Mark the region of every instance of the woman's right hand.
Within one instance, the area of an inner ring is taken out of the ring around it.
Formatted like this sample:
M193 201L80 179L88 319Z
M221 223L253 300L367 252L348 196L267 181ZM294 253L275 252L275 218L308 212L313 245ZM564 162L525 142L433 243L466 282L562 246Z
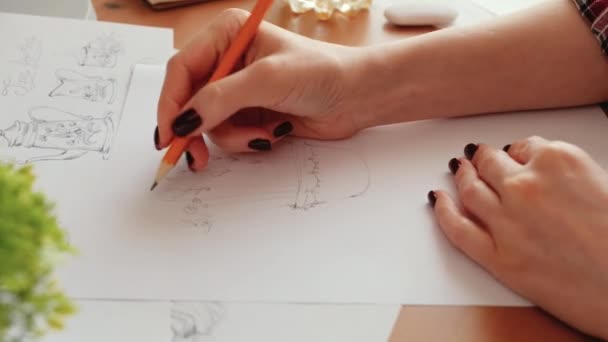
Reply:
M239 10L228 10L221 15L205 30L169 61L166 75L158 106L158 128L154 135L157 149L167 148L174 136L189 136L194 137L189 147L188 164L192 170L201 170L207 165L208 150L202 137L203 133L209 136L214 143L227 152L239 152L269 150L274 143L289 134L318 139L338 139L348 137L363 128L357 115L357 100L353 96L358 75L356 49L320 42L300 36L266 23L262 24L255 38L232 75L211 83L206 83L231 42L248 16L247 12Z

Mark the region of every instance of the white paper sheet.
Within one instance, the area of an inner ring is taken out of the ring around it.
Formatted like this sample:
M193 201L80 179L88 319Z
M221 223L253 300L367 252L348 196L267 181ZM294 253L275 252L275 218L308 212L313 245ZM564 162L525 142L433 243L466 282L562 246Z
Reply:
M171 30L107 23L0 13L0 39L4 45L0 52L0 106L3 110L0 120L0 161L12 161L20 163L82 159L107 159L110 152L115 134L120 124L121 115L133 67L137 63L164 63L173 53Z
M400 310L399 305L321 305L203 302L135 301L98 301L84 300L77 301L78 313L67 320L65 329L50 333L40 341L45 342L130 342L134 341L157 342L237 342L241 341L294 342L383 342L387 341Z
M267 153L227 156L213 149L209 170L195 175L188 172L182 163L154 192L147 191L163 153L154 150L152 135L155 125L156 103L163 75L159 68L141 67L136 72L111 160L91 159L86 163L38 163L36 170L42 175L40 183L51 197L57 199L60 215L69 231L73 242L83 253L62 270L62 280L71 295L80 298L145 298L156 299L283 302L523 305L527 303L499 284L485 272L450 246L438 228L425 198L428 189L453 188L447 165L449 159L460 154L468 142L484 142L500 147L514 140L534 134L578 143L606 166L608 159L604 149L608 120L599 108L589 108L420 122L368 130L347 141L327 142L292 140Z
M173 342L233 342L240 341L341 342L384 342L388 340L400 309L399 305L313 305L204 302L175 302L172 307L171 322Z
M64 330L48 333L41 342L167 342L171 341L170 320L169 313L171 306L169 302L106 301L78 301L76 304L78 308L78 312L67 320Z

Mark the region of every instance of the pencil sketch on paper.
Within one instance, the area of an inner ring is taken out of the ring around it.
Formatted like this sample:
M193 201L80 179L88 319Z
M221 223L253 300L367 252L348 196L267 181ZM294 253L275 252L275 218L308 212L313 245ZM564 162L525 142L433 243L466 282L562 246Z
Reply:
M16 120L9 128L0 129L0 142L4 141L9 150L19 150L15 155L0 157L6 160L18 163L28 163L40 161L63 160L72 160L83 156L88 153L99 153L103 159L107 159L110 150L115 128L113 113L108 112L98 117L89 115L76 114L49 107L36 107L29 110L28 115L29 121Z
M171 310L171 320L172 342L210 342L214 340L214 333L217 327L221 322L225 313L225 309L221 303L211 302L173 302Z
M211 215L209 211L208 194L212 189L207 186L181 186L178 184L171 184L171 186L162 187L159 191L161 195L162 200L171 203L179 203L180 207L179 222L189 227L198 229L208 234L212 227ZM181 169L168 176L165 181L168 183L178 183L180 179L186 179L189 175L189 171Z
M248 165L256 165L261 163L261 159L250 156L243 156L224 154L212 154L209 163L202 176L198 177L185 168L178 168L165 178L166 186L160 186L158 190L161 200L170 203L176 204L179 211L179 222L190 228L195 228L205 233L209 233L213 227L214 217L217 217L217 209L226 201L239 201L239 194L232 195L227 191L212 191L222 186L216 180L226 177L235 170L242 169Z
M297 211L308 211L329 203L357 198L364 195L371 185L370 173L366 161L353 150L332 145L300 140L291 140L283 148L266 155L252 154L230 155L212 148L208 168L199 174L194 174L182 166L176 169L157 190L160 200L169 203L168 209L175 210L176 220L186 227L196 228L208 234L212 228L238 216L242 217L265 210L283 209Z
M59 69L55 72L59 83L49 94L49 97L63 97L77 99L92 102L101 102L111 104L114 99L116 89L116 80L112 78L103 78L100 76L90 76L71 70Z
M80 50L77 57L77 62L79 66L86 67L93 67L112 68L116 66L118 62L118 58L124 51L124 46L119 40L115 38L113 34L100 36L84 45Z
M41 58L42 54L42 42L38 37L33 36L25 38L18 48L18 55L14 62L18 64L27 67L37 67Z
M292 155L296 176L296 189L294 199L288 206L295 210L309 210L333 200L340 199L356 198L365 194L371 185L370 173L366 161L353 150L331 146L327 144L322 145L307 141L298 141L289 143L292 150ZM324 164L331 161L340 166L340 171L332 178ZM331 187L337 184L346 184L339 179L348 174L349 179L346 188L339 189L335 188L328 194L323 188Z
M0 92L0 95L5 96L13 95L20 96L25 95L31 91L35 88L35 72L28 69L17 71L15 76L5 77L2 81Z
M10 75L3 76L1 81L0 96L6 96L13 95L22 96L27 94L35 88L35 80L40 59L42 55L42 42L36 37L29 37L24 39L22 43L17 48L17 52L14 58L7 62L14 65Z

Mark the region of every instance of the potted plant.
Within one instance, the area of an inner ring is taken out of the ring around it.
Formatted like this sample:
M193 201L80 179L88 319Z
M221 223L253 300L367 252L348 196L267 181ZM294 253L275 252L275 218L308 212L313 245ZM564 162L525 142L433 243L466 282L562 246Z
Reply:
M53 212L53 207L43 194L34 191L33 186L35 178L30 167L17 167L0 163L0 341L11 342L34 340L44 334L50 329L61 328L65 317L74 312L74 306L59 288L53 276L53 270L62 255L71 254L73 250L68 243L65 233L59 226Z

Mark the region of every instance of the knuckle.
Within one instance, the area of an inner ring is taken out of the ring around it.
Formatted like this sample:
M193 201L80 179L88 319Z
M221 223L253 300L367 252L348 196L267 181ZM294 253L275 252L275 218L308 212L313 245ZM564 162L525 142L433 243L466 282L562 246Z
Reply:
M463 245L463 242L465 238L466 228L466 220L462 216L456 215L448 206L442 205L438 202L436 209L436 214L438 218L439 223L447 239L455 246L459 248Z
M544 140L542 137L534 135L517 141L512 144L508 152L511 155L517 157L521 156L527 153L531 146Z
M223 11L222 10L222 15L229 18L233 18L242 19L247 18L247 11L244 10L239 8L233 8L235 7L231 8L228 8Z
M563 152L561 148L552 143L550 143L539 148L537 158L540 160L546 160L550 161L553 160L563 154Z
M575 146L564 142L556 141L545 145L541 148L539 150L537 157L537 161L542 164L556 165L561 165L569 167L575 166L579 164L579 161L583 152Z
M462 202L466 205L473 203L479 198L480 192L480 185L478 181L471 182L467 182L461 186L460 191L460 195Z
M220 98L221 99L225 92L222 86L222 84L215 83L211 83L204 87L200 97L203 102L209 102L214 100L218 102Z
M237 8L230 8L221 12L217 17L211 24L211 31L215 31L219 38L220 37L219 41L229 41L231 36L235 35L246 20L248 16L248 12L244 10Z
M181 67L182 67L182 62L180 57L179 54L176 54L169 59L167 63L167 73L169 73Z
M157 106L157 117L159 120L159 125L162 126L168 122L165 120L170 120L175 117L178 112L180 108L180 104L171 96L161 96L158 101Z
M475 159L477 169L481 171L483 170L487 170L495 161L495 151L485 146L482 146L476 154L476 161Z
M179 58L177 54L175 54L168 60L167 65L169 68L174 67L175 67L176 63L180 62L179 61Z
M267 77L281 71L284 63L278 58L269 57L258 61L256 70L263 76Z
M518 175L510 177L504 179L502 185L505 193L518 199L525 199L528 201L541 198L543 192L542 187L540 183L536 177L528 175Z
M510 149L509 147L508 153L511 154L517 153L527 146L529 143L529 138L524 139L518 140L512 143Z
M193 106L198 110L204 108L206 112L209 112L212 107L216 104L221 103L225 92L222 86L221 82L214 82L208 84L202 88L199 92L195 94L192 100Z
M543 141L545 139L540 136L536 135L533 135L525 139L524 140L526 144L531 144L537 142Z
M462 217L458 217L451 220L451 221L448 225L445 230L446 236L451 243L455 246L460 249L464 246L467 238L466 220Z
M248 12L242 9L238 8L229 8L222 11L221 16L224 18L232 20L238 20L236 21L241 22L243 21L247 18Z
M550 144L550 146L552 146L557 150L559 150L561 155L566 158L573 159L577 159L579 158L586 153L581 149L579 147L569 143L561 141L555 141Z

